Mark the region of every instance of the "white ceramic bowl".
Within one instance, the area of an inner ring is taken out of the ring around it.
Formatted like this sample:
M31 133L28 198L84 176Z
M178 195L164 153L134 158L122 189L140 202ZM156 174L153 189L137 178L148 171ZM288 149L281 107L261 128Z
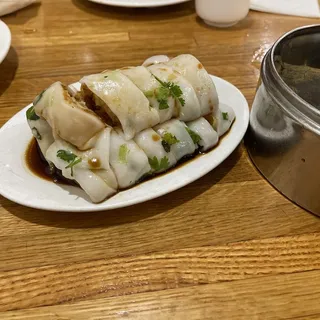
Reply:
M196 11L199 16L209 25L222 28L227 27L233 26L246 17L249 11L250 4L250 0L196 0Z

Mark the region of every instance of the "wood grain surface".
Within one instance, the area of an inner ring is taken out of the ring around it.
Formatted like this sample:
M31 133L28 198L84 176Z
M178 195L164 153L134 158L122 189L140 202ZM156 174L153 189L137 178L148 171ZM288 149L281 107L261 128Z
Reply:
M128 318L133 319L320 319L320 219L293 204L272 188L260 175L251 163L242 143L224 163L201 179L173 193L151 201L131 207L107 212L73 214L38 211L20 206L0 196L0 319L44 319L55 320L80 319L87 320ZM0 66L0 126L31 101L36 95L53 82L59 80L66 83L77 81L81 76L106 69L140 64L149 55L191 53L200 59L209 72L229 81L241 89L251 105L258 79L260 62L267 50L279 36L293 28L318 22L316 20L251 12L245 20L230 29L217 29L208 27L196 16L193 3L154 9L127 9L104 6L83 0L42 0L42 4L37 4L2 18L12 31L12 45L7 57Z

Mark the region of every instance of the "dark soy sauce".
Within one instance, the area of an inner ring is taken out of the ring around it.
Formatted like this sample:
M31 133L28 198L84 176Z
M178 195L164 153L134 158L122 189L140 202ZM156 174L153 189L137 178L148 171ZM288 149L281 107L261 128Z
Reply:
M47 162L42 159L38 150L38 146L37 142L35 138L32 138L32 139L28 145L27 149L25 153L25 161L30 171L35 175L45 180L55 182L53 177L50 173L49 167Z
M29 170L35 175L40 178L49 181L56 183L69 185L73 185L78 186L74 181L67 179L62 176L61 171L55 168L50 168L48 163L43 156L41 152L37 142L35 138L33 138L28 145L27 149L25 153L25 161Z

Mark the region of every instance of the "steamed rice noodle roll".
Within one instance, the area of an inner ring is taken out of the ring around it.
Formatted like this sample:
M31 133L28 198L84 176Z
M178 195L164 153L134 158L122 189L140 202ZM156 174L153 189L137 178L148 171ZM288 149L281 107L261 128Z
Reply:
M170 66L177 71L186 78L193 87L196 93L198 99L200 103L201 113L201 117L210 113L215 114L218 110L218 105L219 105L217 92L214 84L210 76L204 68L198 59L193 56L189 54L182 54L172 59L168 62L166 64Z
M148 67L149 70L154 76L157 80L159 84L158 95L159 99L163 100L162 104L164 107L168 97L172 97L175 98L175 108L172 113L172 117L176 117L182 121L191 121L196 119L200 117L200 105L195 91L193 87L182 75L171 68L171 67L164 64L155 64Z
M219 138L217 133L206 119L202 117L199 118L199 119L186 123L187 126L189 130L188 130L193 140L193 142L201 148L201 151L206 151L211 148L215 146L218 142Z
M69 94L66 87L59 82L56 82L38 96L33 102L35 114L43 119L45 119L51 128L52 132L54 138L60 138L72 144L82 151L93 147L95 143L97 134L101 132L105 127L105 125L97 115Z
M120 188L126 188L131 186L138 182L141 178L150 172L151 170L147 156L133 140L126 140L124 134L120 128L114 128L111 133L110 154L110 164L115 174Z
M119 71L110 71L102 73L86 76L80 80L82 84L81 88L84 99L88 106L103 118L109 125L122 127L123 132L126 140L130 140L139 132L147 128L152 127L160 122L159 114L156 110L150 107L149 101L142 92L129 78Z
M56 139L54 143L50 146L45 154L45 157L49 163L53 163L55 167L61 170L63 177L76 181L80 186L89 196L93 202L100 202L116 193L118 188L118 184L114 173L109 164L110 148L110 136L111 128L107 127L99 134L94 148L84 151L79 150L69 143L61 139Z
M155 127L154 130L161 136L163 140L166 144L168 150L172 151L172 152L178 162L182 158L187 155L191 155L196 151L196 147L184 123L175 119L173 119L166 122Z
M137 144L144 152L147 156L151 167L152 173L157 173L162 172L166 170L175 165L177 161L173 153L170 149L171 149L161 137L158 133L152 129L147 129L141 132L136 136L134 140Z
M214 115L212 114L205 116L205 119L211 124L214 129L218 134L219 138L220 137L227 132L230 128L232 124L235 119L235 113L233 109L230 106L220 103L219 107L219 111Z
M52 129L48 123L47 121L42 118L41 118L35 113L34 106L32 106L27 110L26 115L28 124L32 132L32 133L36 140L43 155L45 155L47 150L52 143L54 142L54 138L52 133Z
M165 63L169 61L171 59L166 55L158 55L150 57L144 61L142 65L146 67L147 67L154 64Z
M174 113L175 105L175 99L169 95L167 98L164 106L161 97L160 84L153 75L152 75L148 69L142 66L137 67L125 68L119 70L126 76L142 91L145 96L149 101L151 107L155 109L159 113L160 123L162 123L171 119Z
M216 130L219 136L219 137L226 133L230 128L232 124L235 119L235 113L233 109L229 106L225 104L220 104L219 109L219 110L216 115Z

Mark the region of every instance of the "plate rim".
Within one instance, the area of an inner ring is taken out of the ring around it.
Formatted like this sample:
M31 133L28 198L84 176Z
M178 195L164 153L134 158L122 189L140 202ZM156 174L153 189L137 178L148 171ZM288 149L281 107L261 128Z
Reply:
M135 0L132 3L128 1L130 0L88 0L88 1L104 5L114 6L118 7L137 8L149 8L160 7L178 4L187 2L192 0L168 0L162 1L152 0L148 0L144 3L140 3Z
M11 46L11 33L9 28L1 19L0 21L0 31L4 32L4 37L2 38L6 39L6 37L8 41L3 44L5 44L2 50L0 45L0 65L6 57L8 53Z
M227 151L225 155L219 160L217 164L213 166L209 166L199 174L193 177L186 182L182 181L179 183L171 185L154 194L145 196L135 199L128 200L124 203L119 202L112 205L107 206L108 199L98 204L89 203L90 207L85 206L80 208L78 205L74 208L67 204L59 206L48 205L35 203L33 202L29 203L11 196L9 192L2 192L5 190L0 180L0 195L18 204L23 206L47 211L66 212L92 212L105 211L128 207L134 205L152 200L182 188L201 178L217 167L229 157L232 152L236 149L244 137L249 124L249 118L250 112L248 103L245 97L239 89L229 82L221 78L211 75L213 81L221 81L224 85L231 86L234 91L240 96L243 101L242 112L243 116L242 119L243 125L241 133L236 136L232 145ZM10 127L10 122L13 122L15 117L21 116L31 104L25 107L8 120L0 129L0 135L8 127ZM24 169L28 174L32 175L32 173L27 171L24 165ZM230 130L234 127L237 120L236 120ZM224 145L222 140L222 145Z

